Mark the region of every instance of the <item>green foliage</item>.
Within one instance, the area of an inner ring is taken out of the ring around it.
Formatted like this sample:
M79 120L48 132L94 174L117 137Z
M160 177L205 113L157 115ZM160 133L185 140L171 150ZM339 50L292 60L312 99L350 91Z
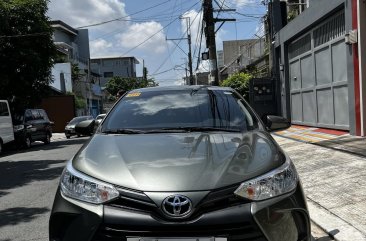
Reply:
M288 12L287 21L289 22L296 18L298 15L298 10L296 9L292 9Z
M82 109L86 107L87 105L86 101L83 97L79 96L75 96L75 108L78 109Z
M129 91L133 89L149 87L157 86L158 84L153 80L155 79L150 79L146 80L141 78L136 78L116 77L112 77L106 84L106 89L111 95L116 96L117 92L120 90Z
M81 80L82 77L86 75L82 73L81 73L80 69L78 65L79 64L73 63L71 63L71 77L73 82L75 83Z
M74 96L75 104L75 108L78 109L82 109L86 107L87 105L86 100L81 96L74 94L76 93L71 92L67 92L68 95L72 95Z
M252 77L252 75L247 73L235 73L223 81L220 85L226 87L230 87L234 89L239 92L239 93L245 97L246 97L249 89L249 82Z
M1 62L0 67L0 99L6 99L11 100L18 106L26 106L30 107L35 105L44 97L48 94L49 88L49 83L52 82L51 73L51 68L53 65L53 61L57 56L57 51L52 40L53 31L46 15L48 0L2 0L0 4L0 58Z

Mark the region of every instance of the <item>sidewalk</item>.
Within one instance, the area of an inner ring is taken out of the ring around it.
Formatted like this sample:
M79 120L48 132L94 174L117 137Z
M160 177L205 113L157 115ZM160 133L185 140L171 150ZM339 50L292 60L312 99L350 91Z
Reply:
M326 231L337 240L346 241L362 241L366 239L366 138L353 137L344 132L325 133L330 130L294 126L287 130L272 134L276 140L284 150L288 153L295 164L300 175L308 202L311 219L318 225Z
M66 137L64 133L52 133L51 142L58 141L66 139Z
M314 144L320 146L337 150L364 157L366 157L366 138L358 137L349 135L348 132L344 131L327 129L302 126L292 125L288 130L281 131L274 133L274 135L290 139L301 142Z

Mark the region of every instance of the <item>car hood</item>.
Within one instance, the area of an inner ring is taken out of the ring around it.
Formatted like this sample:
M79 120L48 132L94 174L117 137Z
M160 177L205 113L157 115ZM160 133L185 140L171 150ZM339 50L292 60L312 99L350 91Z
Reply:
M265 132L249 132L247 133L177 133L169 134L165 133L153 134L119 135L113 135L95 134L83 147L73 159L74 168L86 174L109 183L132 189L144 191L161 191L165 192L210 190L238 183L253 178L281 165L284 161L280 149L271 136Z

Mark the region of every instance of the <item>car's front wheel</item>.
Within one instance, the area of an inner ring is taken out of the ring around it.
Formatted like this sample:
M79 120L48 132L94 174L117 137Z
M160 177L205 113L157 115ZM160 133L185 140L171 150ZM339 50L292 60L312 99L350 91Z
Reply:
M3 151L3 144L1 139L0 142L0 156Z

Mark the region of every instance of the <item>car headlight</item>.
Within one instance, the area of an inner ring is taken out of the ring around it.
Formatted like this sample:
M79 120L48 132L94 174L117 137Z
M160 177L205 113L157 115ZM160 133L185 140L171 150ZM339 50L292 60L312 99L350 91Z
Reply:
M267 199L275 197L292 191L296 188L298 180L298 176L295 168L292 162L287 158L286 162L280 167L266 174L253 179L247 181L243 183L236 189L234 193L239 196L249 199L258 201Z
M14 131L15 132L20 131L24 129L24 125L16 125L13 127Z
M119 196L119 192L115 189L113 185L108 184L92 178L81 173L75 170L72 166L71 160L67 165L62 174L60 183L62 195L63 194L68 197L87 202L95 204L100 204L111 200Z

